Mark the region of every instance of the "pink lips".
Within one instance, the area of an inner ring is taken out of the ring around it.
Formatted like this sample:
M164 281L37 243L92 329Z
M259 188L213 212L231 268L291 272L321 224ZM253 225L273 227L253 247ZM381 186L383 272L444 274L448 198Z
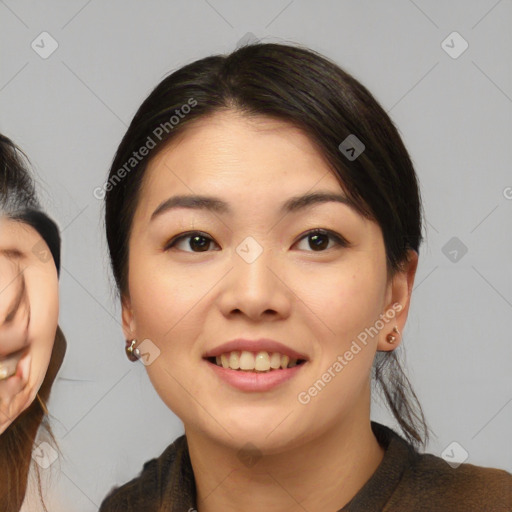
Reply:
M265 372L235 370L218 366L214 363L207 361L206 363L211 367L215 374L230 385L243 391L252 392L263 392L268 391L281 384L287 381L299 373L307 363L300 364L290 368L273 370Z
M300 372L302 367L306 365L309 358L304 354L298 352L275 340L263 338L252 340L239 338L218 346L206 352L203 356L204 359L216 357L222 354L234 351L247 351L255 353L262 351L266 351L270 354L276 352L282 355L286 355L291 359L302 360L307 362L288 368L271 370L266 372L235 370L219 366L213 362L207 361L207 363L212 369L217 376L232 386L243 391L254 392L261 392L268 391L292 378Z
M20 360L18 364L16 375L20 377L21 381L25 384L28 380L29 375L32 356L31 352L27 351Z
M6 368L8 372L8 378L14 377L18 377L24 382L29 372L30 364L32 357L27 347L22 349L17 351L2 359L4 368Z
M218 346L203 354L203 358L209 358L219 356L224 353L232 352L236 350L241 351L248 351L256 353L260 351L265 351L269 353L277 352L283 355L288 355L292 359L308 360L309 358L305 355L298 352L275 340L263 338L253 340L238 338Z

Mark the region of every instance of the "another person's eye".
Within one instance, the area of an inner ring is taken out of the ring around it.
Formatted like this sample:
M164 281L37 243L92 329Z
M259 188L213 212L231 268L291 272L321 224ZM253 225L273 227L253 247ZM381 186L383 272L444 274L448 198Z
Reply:
M299 239L299 242L307 238L314 252L321 252L329 248L332 248L332 246L328 247L330 238L333 242L333 246L343 247L348 247L350 244L345 238L338 234L330 230L322 229L317 228L308 232Z
M185 233L174 238L167 242L164 248L164 251L177 247L182 241L188 240L188 248L192 250L180 249L181 250L185 250L185 252L203 252L207 251L213 239L201 232L197 231L193 231L191 232Z

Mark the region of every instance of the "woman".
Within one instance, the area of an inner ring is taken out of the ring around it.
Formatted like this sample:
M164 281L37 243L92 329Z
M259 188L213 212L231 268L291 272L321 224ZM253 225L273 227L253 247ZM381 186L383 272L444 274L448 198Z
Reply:
M117 151L105 186L106 230L113 271L120 294L127 353L132 360L141 359L159 396L184 423L185 434L174 441L159 457L146 463L140 476L110 492L100 507L101 511L183 511L386 510L506 511L512 505L512 476L506 471L463 464L454 469L440 458L416 450L429 436L422 409L396 358L409 308L421 239L421 204L415 171L395 126L370 93L356 80L327 59L307 49L279 44L259 44L242 48L227 56L213 56L192 63L167 76L140 106ZM372 377L380 387L403 435L370 419Z
M0 511L5 512L16 512L20 509L34 511L32 503L28 509L24 501L27 494L28 477L31 463L37 477L39 468L32 454L39 426L43 424L52 439L51 429L47 423L48 413L46 406L52 385L65 353L66 341L58 325L58 279L60 263L60 236L56 224L42 211L37 199L33 182L28 172L21 152L10 139L0 134L0 461ZM41 487L39 479L39 496L41 496Z

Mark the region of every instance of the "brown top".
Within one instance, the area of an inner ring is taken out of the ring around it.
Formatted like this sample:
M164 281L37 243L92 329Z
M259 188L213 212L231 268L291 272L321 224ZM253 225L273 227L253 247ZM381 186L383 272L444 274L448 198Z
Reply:
M383 459L375 472L349 503L337 512L415 512L419 511L438 512L512 512L512 474L501 469L487 468L465 463L453 468L441 458L430 454L420 454L409 443L388 427L372 421L372 429L379 443L386 451ZM145 463L139 476L120 487L112 489L102 503L99 512L164 512L188 512L197 508L195 482L188 451L186 436L182 434L160 456ZM177 480L172 482L170 477L174 464L178 465Z

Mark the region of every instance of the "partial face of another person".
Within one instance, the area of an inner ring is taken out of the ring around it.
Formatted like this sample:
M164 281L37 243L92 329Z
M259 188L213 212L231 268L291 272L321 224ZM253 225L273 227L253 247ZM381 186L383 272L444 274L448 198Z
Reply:
M59 306L58 301L58 277L56 267L48 247L37 231L30 226L4 217L0 217L0 435L33 402L43 382L50 360L57 327Z
M388 281L385 249L381 229L344 202L331 201L299 206L288 211L281 209L291 198L322 192L344 196L344 190L324 159L305 134L288 123L261 117L249 119L231 111L203 119L191 126L149 162L130 233L128 286L123 305L123 322L126 339L136 338L146 356L148 375L161 398L183 421L186 429L194 429L223 444L235 447L249 441L269 453L296 446L352 418L363 418L369 409L370 373L376 350L389 350L384 339L397 322L391 319L380 335L369 337L357 353L352 342L398 302L407 303L407 281L404 274ZM204 354L234 338L277 340L307 358L291 378L265 391L245 391L225 381ZM216 196L228 205L217 209L178 207L154 212L169 199L179 195ZM331 368L331 380L306 403L305 393ZM332 366L353 346L353 357L337 373Z

